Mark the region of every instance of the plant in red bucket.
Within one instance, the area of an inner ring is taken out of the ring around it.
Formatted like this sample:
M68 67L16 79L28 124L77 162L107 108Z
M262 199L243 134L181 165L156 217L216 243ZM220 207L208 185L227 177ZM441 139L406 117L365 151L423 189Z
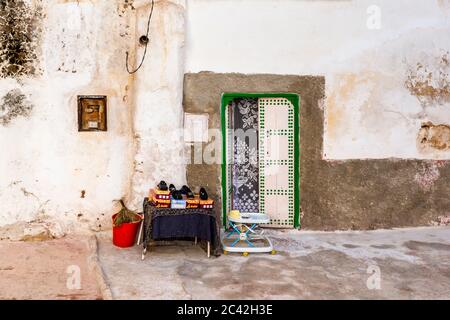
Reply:
M123 199L119 200L121 207L120 211L112 216L113 226L113 245L124 248L133 246L135 242L136 236L142 217L138 214L133 211L129 210L125 205Z

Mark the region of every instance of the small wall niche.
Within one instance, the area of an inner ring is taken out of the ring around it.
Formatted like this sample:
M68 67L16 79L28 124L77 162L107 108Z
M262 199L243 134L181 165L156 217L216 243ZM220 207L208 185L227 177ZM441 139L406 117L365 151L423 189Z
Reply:
M78 96L78 132L89 131L107 131L107 97L99 95L85 95L81 96Z

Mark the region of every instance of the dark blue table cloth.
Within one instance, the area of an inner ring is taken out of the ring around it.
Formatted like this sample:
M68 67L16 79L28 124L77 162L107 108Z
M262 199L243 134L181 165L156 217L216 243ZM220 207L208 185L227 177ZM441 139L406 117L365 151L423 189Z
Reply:
M158 208L154 206L145 197L144 204L144 225L143 242L144 248L147 248L150 240L191 240L196 237L199 240L209 241L211 244L211 252L215 255L220 255L220 249L219 232L214 209L182 209Z

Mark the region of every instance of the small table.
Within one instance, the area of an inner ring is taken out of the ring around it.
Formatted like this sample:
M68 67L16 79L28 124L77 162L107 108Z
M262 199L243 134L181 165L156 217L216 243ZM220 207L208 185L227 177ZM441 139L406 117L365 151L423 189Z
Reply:
M158 208L153 205L145 197L143 207L144 218L143 225L143 246L142 259L144 259L150 240L162 240L191 239L207 241L207 256L210 257L211 245L216 255L220 241L218 237L219 233L216 221L214 209L203 209L199 208L185 209Z

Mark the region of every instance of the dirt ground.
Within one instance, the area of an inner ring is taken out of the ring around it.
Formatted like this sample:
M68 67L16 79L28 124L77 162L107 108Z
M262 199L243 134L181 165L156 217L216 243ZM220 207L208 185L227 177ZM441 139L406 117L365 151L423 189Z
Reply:
M450 227L445 227L354 232L334 232L282 231L266 230L278 252L276 255L262 254L250 254L247 258L235 253L207 259L204 249L189 242L167 243L163 246L151 247L145 260L141 261L141 248L118 249L112 245L110 233L101 233L94 236L73 236L51 241L29 242L0 241L0 299L233 299L450 299ZM78 289L74 280L78 271L80 276Z

